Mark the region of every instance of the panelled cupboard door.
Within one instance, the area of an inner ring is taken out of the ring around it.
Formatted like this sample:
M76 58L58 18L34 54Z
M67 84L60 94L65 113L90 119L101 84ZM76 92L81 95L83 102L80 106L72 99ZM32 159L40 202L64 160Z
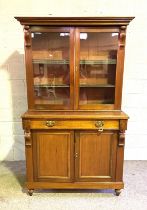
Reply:
M73 160L74 156L73 152L74 144L73 132L71 131L46 131L48 132L40 131L34 131L32 135L33 135L33 152L34 158L33 156L34 164L34 175L35 181L45 181L64 182L68 182L72 181L73 177Z
M78 131L80 132L76 132L76 142L75 151L76 157L75 161L76 167L76 181L92 181L90 182L97 181L115 181L115 170L116 160L117 138L117 133L115 133L110 131L99 134L97 131Z

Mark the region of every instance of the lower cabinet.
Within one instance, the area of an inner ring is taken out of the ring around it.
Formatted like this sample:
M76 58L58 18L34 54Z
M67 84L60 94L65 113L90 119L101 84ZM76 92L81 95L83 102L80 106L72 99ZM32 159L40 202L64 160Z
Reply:
M106 131L99 133L96 131L59 131L61 130L46 131L32 130L33 152L34 181L41 182L104 182L108 182L115 181L115 176L117 144L117 133L113 131Z
M122 112L116 117L117 113L113 113L113 116L107 112L104 118L92 119L87 115L80 113L76 116L67 115L67 119L62 119L65 115L56 116L55 114L38 113L38 117L35 113L23 115L23 125L25 140L27 179L26 184L29 194L32 195L34 189L115 189L116 195L120 195L120 189L124 189L123 176L124 148L125 142L125 131L127 128L127 116ZM49 115L55 116L53 118Z
M110 119L101 121L93 120L85 120L81 121L77 120L62 120L50 121L42 119L34 119L30 118L28 119L23 119L23 126L25 133L25 140L27 175L27 180L26 184L29 194L32 195L34 189L114 189L118 196L120 193L120 189L124 188L123 177L123 168L125 136L125 131L127 127L127 120L116 120Z

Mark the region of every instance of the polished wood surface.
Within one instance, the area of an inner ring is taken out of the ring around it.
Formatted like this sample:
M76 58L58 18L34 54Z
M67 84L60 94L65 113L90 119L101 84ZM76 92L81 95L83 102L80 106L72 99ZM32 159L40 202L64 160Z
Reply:
M101 181L99 182L106 181L114 181L115 179L115 171L116 157L117 137L116 133L110 132L104 132L102 133L87 131L76 132L76 155L77 153L76 161L76 165L78 165L78 167L76 167L76 180L79 181Z
M27 90L28 107L31 109L33 109L34 105L34 97L33 84L32 86L33 82L33 73L32 69L33 69L32 61L32 57L31 40L31 33L30 28L29 26L25 26L24 29L24 41L25 57L26 73Z
M67 130L74 129L92 129L97 130L96 124L97 120L90 121L84 120L54 120L56 121L52 120L51 119L51 123L53 121L54 123L54 125L50 127L47 124L48 121L46 120L47 121L36 120L32 120L30 124L30 129L44 129L48 130L57 129L69 129ZM117 120L103 120L104 123L103 128L103 129L112 130L119 130L119 121Z
M70 105L71 109L74 109L74 100L75 96L74 85L74 58L73 60L74 56L74 49L75 51L74 46L74 41L75 43L74 36L74 29L71 29L70 32Z
M15 17L24 27L24 36L27 88L28 106L28 111L22 115L22 122L24 131L25 143L27 175L27 180L26 184L30 196L35 189L115 189L116 195L120 195L120 189L124 189L123 176L123 168L125 137L125 131L127 128L128 115L121 111L121 105L124 63L126 32L126 27L134 17ZM54 100L49 98L48 92L53 91ZM41 82L37 76L46 75ZM64 78L65 74L70 75L65 82ZM52 77L56 81L51 83ZM44 66L43 70L39 69ZM55 37L52 33L56 33Z
M38 181L50 181L63 182L72 181L73 175L73 156L74 158L73 149L74 149L73 144L74 139L73 138L73 132L62 131L50 132L34 131L36 132L32 132L34 145L33 144L34 164L34 172L35 180Z
M134 19L134 17L14 17L23 25L39 25L58 26L65 26L65 25L69 26L74 25L79 26L83 25L84 26L103 26L101 25L112 26L116 25L119 26L124 25L128 25L130 21Z
M27 158L26 159L26 169L27 181L32 181L34 180L33 176L34 176L33 166L32 168L33 164L33 157L32 144L32 140L31 133L29 128L26 128L24 133L25 141L25 154ZM29 139L29 144L28 142Z
M92 111L49 111L45 112L41 111L42 112L36 111L28 111L22 115L22 119L28 119L26 118L33 119L37 118L40 119L72 119L70 120L77 119L122 119L127 120L129 118L128 115L121 111L94 111L90 110Z
M124 187L124 183L122 182L81 182L65 183L54 183L48 182L27 182L26 185L28 189L123 189Z
M119 38L118 52L117 56L117 60L116 75L116 81L115 98L115 109L121 109L122 92L123 77L124 65L125 48L126 31L126 27L124 26L123 25L120 29Z

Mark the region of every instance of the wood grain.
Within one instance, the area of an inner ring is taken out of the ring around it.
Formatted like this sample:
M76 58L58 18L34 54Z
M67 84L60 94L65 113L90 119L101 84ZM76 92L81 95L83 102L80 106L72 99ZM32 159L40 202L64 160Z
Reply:
M124 187L124 183L122 182L82 182L66 183L58 183L42 182L27 182L26 184L27 188L32 189L32 188L35 189L123 189Z
M127 120L129 118L127 114L126 114L122 111L96 111L92 110L84 111L62 111L57 110L55 111L28 111L22 115L22 119L67 119L71 120L76 119L110 119L108 120L117 119L119 120L123 119Z
M50 132L41 132L43 131L36 132L38 131L34 132L33 131L34 148L33 152L34 156L34 164L35 168L34 172L35 180L43 181L43 180L60 182L71 181L73 177L73 140L74 142L73 136L73 132L62 131Z
M115 179L115 166L116 154L117 140L116 135L112 132L105 132L100 134L96 132L86 131L81 131L76 134L76 151L77 155L76 164L77 165L76 170L76 180L79 181L114 181Z
M25 43L24 41L25 54L25 58L26 74L27 90L28 107L28 109L33 109L34 107L34 99L33 82L33 73L32 56L32 47L31 49L32 44L30 28L29 26L26 27L25 25L24 30L24 37ZM28 35L25 35L26 34Z
M125 40L126 39L122 38L122 33L125 38L126 34L126 27L121 27L123 28L120 28L119 38L118 49L117 58L116 75L116 81L115 98L115 109L119 109L120 111L121 107L122 93L123 78L124 66L125 47Z
M27 25L25 24L32 25L39 25L58 26L66 26L64 25L71 26L75 25L78 26L82 26L80 25L89 26L102 26L100 25L111 26L117 25L119 26L124 25L128 25L130 21L134 19L134 17L14 17L23 25Z
M30 124L30 128L33 129L42 129L51 130L58 129L69 129L67 130L74 129L91 129L98 130L98 129L95 124L96 124L97 121L95 120L88 120L90 121L82 120L55 120L55 122L53 119L51 120L52 122L53 120L55 124L53 127L49 127L46 125L47 121L43 120L44 121L38 120L32 120ZM103 120L104 124L103 129L112 130L118 130L119 128L119 121L115 120Z

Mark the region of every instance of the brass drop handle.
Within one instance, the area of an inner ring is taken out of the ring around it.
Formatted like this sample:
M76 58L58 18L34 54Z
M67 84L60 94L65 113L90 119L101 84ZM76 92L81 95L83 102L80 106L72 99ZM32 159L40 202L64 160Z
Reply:
M102 132L103 131L104 121L96 121L95 125L98 129L99 132Z
M53 127L55 125L55 121L46 121L46 123L45 123L47 127Z

